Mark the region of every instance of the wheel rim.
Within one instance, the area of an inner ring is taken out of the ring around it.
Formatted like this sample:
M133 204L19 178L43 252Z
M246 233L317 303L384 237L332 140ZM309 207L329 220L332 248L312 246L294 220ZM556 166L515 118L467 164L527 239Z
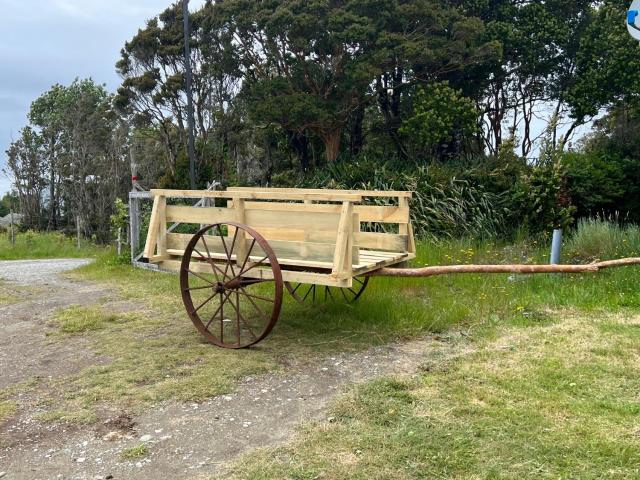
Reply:
M285 282L285 286L294 299L301 303L315 303L321 301L336 300L351 303L357 301L364 292L369 282L369 277L361 277L363 278L353 277L354 281L352 287L348 288L332 287L327 286Z
M199 332L211 343L224 348L238 349L254 345L266 337L276 324L281 310L283 287L281 270L274 253L266 240L256 231L234 221L206 226L193 236L186 248L181 262L180 281L182 297L188 315ZM244 238L246 257L237 256Z

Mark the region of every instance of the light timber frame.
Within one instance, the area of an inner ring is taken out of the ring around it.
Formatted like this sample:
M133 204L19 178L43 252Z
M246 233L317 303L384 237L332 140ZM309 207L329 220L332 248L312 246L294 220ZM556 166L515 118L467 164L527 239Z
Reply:
M166 224L175 222L206 225L233 221L251 227L264 237L277 255L284 281L351 288L353 277L386 267L399 264L415 258L415 243L409 213L409 202L412 192L236 187L224 191L180 190L159 189L150 191L154 201L144 252L146 258L164 270L177 271L185 248L192 235L169 232ZM166 200L175 199L226 199L226 207L175 205ZM229 253L234 261L242 263L246 256L247 245L243 238L239 238L233 251ZM212 255L223 261L227 259L219 238L210 235L207 240L213 247ZM370 223L398 225L389 229L398 231L393 233L364 231ZM255 278L266 278L270 270L257 268L250 273ZM376 199L376 205L363 204L363 199ZM230 228L226 235L231 236L235 230ZM248 261L258 261L252 257Z

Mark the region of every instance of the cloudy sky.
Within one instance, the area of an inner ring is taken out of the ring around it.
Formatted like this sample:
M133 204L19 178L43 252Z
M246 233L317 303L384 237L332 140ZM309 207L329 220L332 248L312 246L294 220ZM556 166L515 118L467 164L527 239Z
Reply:
M114 91L120 83L114 67L124 42L132 37L148 18L155 16L170 4L173 0L0 0L0 10L2 14L2 26L0 30L0 172L6 166L6 150L11 140L16 138L20 129L27 123L26 116L31 101L55 83L69 84L77 77L92 77L96 82L106 84L109 91ZM0 173L0 195L9 190L9 180ZM200 5L203 1L193 0L189 3L192 10Z

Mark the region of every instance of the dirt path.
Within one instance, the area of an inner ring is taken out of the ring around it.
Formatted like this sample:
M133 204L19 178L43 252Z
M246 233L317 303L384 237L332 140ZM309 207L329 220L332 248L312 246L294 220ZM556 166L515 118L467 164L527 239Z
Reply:
M157 406L144 415L132 419L125 417L112 419L106 424L82 431L65 432L57 436L48 436L41 441L15 448L3 459L0 453L0 464L7 462L5 469L16 479L40 478L103 479L150 479L155 478L192 479L224 474L230 462L242 454L257 448L277 445L290 439L299 424L312 420L330 421L326 412L332 398L351 384L389 375L413 375L422 365L445 361L461 351L455 340L426 339L372 349L361 353L324 358L314 364L279 375L270 374L245 379L233 394L216 397L204 403L180 404L171 403ZM149 454L143 458L128 460L122 458L122 450L136 446L145 443Z
M48 323L52 314L56 309L74 304L88 304L98 302L108 294L108 289L98 285L78 282L59 277L59 273L87 264L91 260L81 259L64 259L60 260L50 260L0 261L0 278L17 285L30 287L18 291L21 298L18 302L0 307L0 389L29 379L35 376L55 377L75 372L93 362L95 357L86 341L74 342L52 342L47 339Z
M425 364L440 363L466 350L460 346L459 337L454 336L446 339L429 339L375 348L360 353L338 355L292 367L280 374L270 374L247 378L239 384L234 394L217 397L202 403L184 404L168 403L156 406L144 415L134 418L123 415L96 426L81 429L55 424L42 425L30 415L21 415L0 427L0 437L4 431L13 435L22 429L21 440L0 451L0 477L6 472L4 479L149 479L156 478L189 479L223 475L230 462L242 454L257 448L276 445L290 439L298 425L309 420L329 421L327 411L332 398L351 384L389 375L413 375ZM54 272L76 267L76 262L55 263L13 262L7 270L0 261L0 275L25 284L36 285L19 303L0 308L0 387L12 384L36 375L65 375L98 361L88 344L77 340L49 342L45 336L47 320L53 310L66 305L95 302L109 294L104 287L67 280L56 276ZM122 450L136 446L145 443L149 454L141 458L128 460L122 457ZM49 275L35 274L33 269L49 269Z

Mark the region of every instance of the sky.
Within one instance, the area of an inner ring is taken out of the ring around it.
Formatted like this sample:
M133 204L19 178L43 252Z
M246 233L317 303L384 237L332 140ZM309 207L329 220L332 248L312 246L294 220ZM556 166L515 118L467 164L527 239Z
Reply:
M10 181L1 172L6 165L6 151L11 141L19 136L19 130L28 123L26 116L31 102L55 83L70 84L76 77L85 78L90 77L98 83L106 84L108 90L115 91L121 82L115 71L115 65L125 41L129 40L145 22L169 6L172 0L0 0L2 19L0 29L0 196L10 189ZM196 8L204 2L196 0L190 2L190 10Z

